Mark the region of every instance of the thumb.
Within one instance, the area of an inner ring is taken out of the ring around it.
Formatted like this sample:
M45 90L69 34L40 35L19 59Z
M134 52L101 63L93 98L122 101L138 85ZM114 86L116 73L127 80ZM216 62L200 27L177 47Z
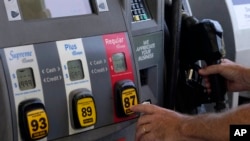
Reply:
M217 65L211 65L206 67L199 70L199 74L204 76L213 74L217 74L220 73L220 65L219 64Z

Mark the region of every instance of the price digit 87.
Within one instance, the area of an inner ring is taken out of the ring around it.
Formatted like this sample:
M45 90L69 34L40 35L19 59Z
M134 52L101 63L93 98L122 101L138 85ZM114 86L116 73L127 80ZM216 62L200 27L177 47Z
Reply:
M125 90L124 91L122 96L124 113L127 115L133 114L133 113L130 109L130 107L134 106L132 105L137 105L138 103L138 101L135 89L131 89L133 88Z

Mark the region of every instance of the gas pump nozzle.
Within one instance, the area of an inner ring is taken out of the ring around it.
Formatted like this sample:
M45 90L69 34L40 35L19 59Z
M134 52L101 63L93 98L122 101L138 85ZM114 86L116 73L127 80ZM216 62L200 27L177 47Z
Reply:
M211 86L211 93L207 93L206 89L202 85L202 77L198 74L198 70L202 66L196 62L200 62L199 61L204 63L208 66L209 65L217 64L221 63L221 59L225 56L225 52L223 36L223 30L221 26L217 21L206 19L199 21L195 18L184 13L183 12L182 21L181 41L180 56L180 64L182 65L181 69L185 69L186 79L186 84L193 92L197 93L194 101L198 104L209 103L216 102L215 110L219 111L225 108L224 100L226 91L226 87L224 78L217 74L208 76L210 80Z

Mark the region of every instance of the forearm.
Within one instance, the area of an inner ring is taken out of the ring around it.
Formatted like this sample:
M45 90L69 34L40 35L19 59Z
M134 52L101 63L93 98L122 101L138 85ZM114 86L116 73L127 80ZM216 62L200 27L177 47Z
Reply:
M240 108L236 109L223 113L217 114L207 114L190 117L184 120L183 121L180 128L180 133L190 139L193 139L207 141L229 141L229 137L230 137L229 133L230 125L235 124L250 124L250 104L239 107Z

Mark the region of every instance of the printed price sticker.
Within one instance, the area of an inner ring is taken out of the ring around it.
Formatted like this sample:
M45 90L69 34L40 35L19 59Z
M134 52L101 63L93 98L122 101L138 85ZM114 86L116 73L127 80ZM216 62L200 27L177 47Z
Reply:
M78 100L77 105L77 110L79 122L82 128L83 127L87 127L95 124L96 122L96 112L95 105L93 99L94 98L89 97L85 97L85 98Z
M133 88L129 88L125 90L123 90L122 95L122 103L124 112L126 115L130 115L134 113L134 111L133 113L130 109L133 105L137 105L138 104L138 100L136 92L137 91Z
M33 139L33 140L42 138L47 136L49 127L48 122L48 120L46 112L45 113L44 109L35 109L37 110L33 110L27 113L27 117L29 130L30 138Z

